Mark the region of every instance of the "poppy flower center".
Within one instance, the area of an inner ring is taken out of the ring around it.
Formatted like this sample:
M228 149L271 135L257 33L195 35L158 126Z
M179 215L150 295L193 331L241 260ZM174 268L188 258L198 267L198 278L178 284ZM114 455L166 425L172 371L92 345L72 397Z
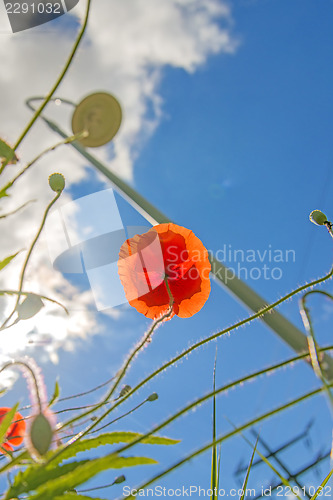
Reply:
M185 262L179 263L171 263L166 266L165 272L167 279L172 280L177 280L182 279L187 272L192 268L194 264L191 259L187 259Z

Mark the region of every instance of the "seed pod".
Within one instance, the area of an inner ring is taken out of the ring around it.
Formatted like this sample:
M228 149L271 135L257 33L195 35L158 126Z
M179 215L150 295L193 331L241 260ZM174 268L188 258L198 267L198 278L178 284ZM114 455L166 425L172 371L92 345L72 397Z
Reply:
M58 173L55 173L49 176L49 184L52 190L56 192L58 192L63 191L63 190L65 187L65 178L62 174Z
M152 402L158 399L158 394L156 393L152 393L147 399L147 401Z
M309 217L311 222L312 222L317 225L324 225L327 220L328 220L326 215L322 212L319 210L313 210L310 215Z

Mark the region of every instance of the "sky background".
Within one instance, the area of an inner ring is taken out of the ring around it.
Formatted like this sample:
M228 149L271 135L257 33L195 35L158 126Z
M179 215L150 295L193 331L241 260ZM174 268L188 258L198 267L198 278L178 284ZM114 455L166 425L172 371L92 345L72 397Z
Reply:
M107 91L118 97L125 115L119 133L110 145L91 151L173 221L192 230L210 251L237 250L294 252L295 260L273 263L265 256L264 265L280 268L279 279L250 278L254 268L263 268L257 253L256 262L245 262L232 258L224 263L232 268L243 267L240 277L270 303L297 286L327 273L331 263L331 241L326 231L308 222L309 212L319 207L332 221L332 114L333 2L326 0L237 0L227 3L215 0L129 0L125 2L101 0L93 2L87 33L76 58L57 95L78 102L90 92ZM58 298L67 304L72 314L68 318L49 304L37 316L3 333L1 362L23 355L32 356L41 367L50 394L58 376L64 396L84 391L110 378L149 325L149 321L126 304L98 312L85 276L65 276L53 269L46 244L59 236L51 231L40 240L30 265L25 288ZM215 351L217 345L217 387L292 356L294 352L261 322L257 321L195 352L149 384L123 406L127 411L156 391L160 398L114 425L113 429L143 432L211 388ZM0 136L13 144L31 115L23 103L29 96L46 94L60 70L73 43L86 3L82 0L71 13L36 29L13 35L0 33L0 52L3 70L0 79ZM60 205L112 186L69 146L58 149L34 166L16 185L11 198L5 200L1 209L9 211L22 201L39 198L18 216L2 221L0 259L21 248L27 248L35 233L51 195L47 182L48 174L57 171L65 173L66 187ZM124 382L133 385L188 346L247 316L248 311L223 288L213 282L210 297L203 309L191 319L174 318L157 331L151 344L137 357ZM230 392L217 400L219 434L231 429L228 419L237 425L320 386L307 365L299 363ZM331 438L331 415L325 398L321 395L264 423L260 436L276 448L302 431L313 417L310 448L303 440L282 456L293 473L312 461L320 451L328 451ZM160 465L124 471L129 485L134 487L211 440L212 403L208 403L162 430L161 434L181 440L181 444L166 448L140 446L139 452L158 459ZM170 488L192 485L210 488L210 451L155 483ZM238 485L233 475L240 461L249 462L252 449L239 437L227 441L222 448L220 485L227 491ZM0 186L42 149L60 140L39 121L19 148L20 165L8 167ZM332 304L315 296L309 300L319 344L331 345ZM124 226L149 225L117 193L116 199ZM23 379L19 379L3 399L3 406L29 402ZM16 288L23 253L1 274L1 287ZM249 486L258 490L269 485L274 475L264 464L254 469ZM47 113L70 133L70 107L49 105ZM281 312L303 330L296 298L280 307ZM314 472L304 477L304 484L318 486L330 469L328 460ZM112 482L116 475L111 470L88 483L92 487ZM122 494L122 485L99 492L105 498L116 498ZM0 302L1 317L10 311L10 304ZM2 383L14 380L15 374L9 373ZM332 281L323 288L332 293ZM82 398L82 404L91 403L92 398ZM36 344L26 345L32 337Z

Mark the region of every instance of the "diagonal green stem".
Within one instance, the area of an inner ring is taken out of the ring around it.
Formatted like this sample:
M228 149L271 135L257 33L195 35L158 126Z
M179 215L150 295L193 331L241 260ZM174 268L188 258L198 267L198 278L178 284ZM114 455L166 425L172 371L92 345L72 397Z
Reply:
M46 209L40 226L38 231L31 245L22 268L20 277L18 294L15 305L12 311L7 318L0 327L0 331L4 329L13 316L15 312L21 296L22 292L25 274L28 264L34 248L38 240L43 229L49 212L52 207L56 202L61 195L62 191L59 191L53 199L49 204Z
M195 451L165 470L158 474L148 481L135 488L138 491L145 488L174 470L178 468L187 462L207 451L216 444L221 443L254 425L285 410L310 398L321 393L324 389L321 387L302 396L288 403L262 415L223 435L211 442ZM157 426L148 433L135 441L124 446L123 446L114 452L118 454L123 452L146 437L160 430L161 426Z
M87 0L87 4L85 17L82 26L66 63L63 69L57 79L55 83L45 98L43 102L31 119L25 128L22 133L13 147L14 152L21 143L35 122L41 114L49 102L64 78L73 60L86 29L91 5L91 0ZM0 169L0 175L8 163L8 160L3 163Z

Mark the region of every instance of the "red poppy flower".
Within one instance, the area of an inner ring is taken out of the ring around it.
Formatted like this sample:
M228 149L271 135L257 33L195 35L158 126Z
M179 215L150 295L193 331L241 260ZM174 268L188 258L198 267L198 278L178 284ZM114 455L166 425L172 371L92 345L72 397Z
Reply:
M170 306L170 297L164 280L167 279L168 285L174 301L172 317L175 314L183 318L192 316L202 308L210 293L210 285L209 274L211 269L207 250L191 230L171 223L156 225L143 235L137 235L125 241L119 252L118 271L128 302L140 312L151 319L155 319L166 313Z
M17 412L13 419L13 423L9 427L5 436L4 441L1 445L1 447L7 449L5 450L13 451L13 446L19 446L23 441L26 428L26 424L21 414ZM12 408L6 407L0 407L0 424L5 416ZM0 448L0 452L3 453L1 450Z

